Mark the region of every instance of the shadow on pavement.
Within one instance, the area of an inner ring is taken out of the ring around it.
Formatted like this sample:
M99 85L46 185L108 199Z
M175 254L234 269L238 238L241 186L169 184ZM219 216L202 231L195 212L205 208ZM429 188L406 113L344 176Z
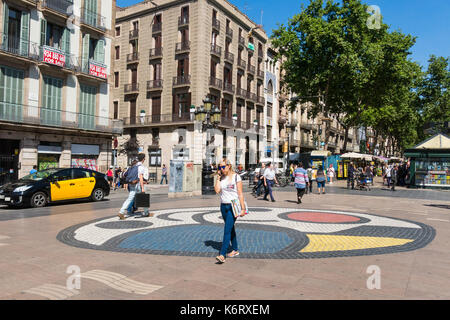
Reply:
M205 246L210 247L216 250L220 251L222 244L223 243L215 241L209 240L204 242L205 244Z

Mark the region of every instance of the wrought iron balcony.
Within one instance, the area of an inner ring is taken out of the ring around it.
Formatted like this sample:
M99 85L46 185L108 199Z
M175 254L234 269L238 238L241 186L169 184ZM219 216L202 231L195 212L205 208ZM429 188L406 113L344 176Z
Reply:
M149 55L150 59L154 59L161 58L163 56L163 52L162 54L163 48L161 47L156 47L158 48L153 48L149 50Z
M129 117L123 119L123 127L132 127L147 126L165 124L177 123L184 122L191 122L190 113L182 113L180 114L160 114L143 116Z
M79 57L77 66L75 70L75 71L79 73L78 76L83 76L83 75L97 78L102 81L106 81L107 79L107 67L105 64L99 63L93 60L89 60L85 61L81 58L80 59Z
M186 41L184 42L176 43L175 53L180 53L185 52L190 50L190 41Z
M82 7L81 10L81 14L80 23L85 24L100 30L102 31L106 31L106 18L103 16L84 7Z
M233 38L233 30L231 28L227 27L226 30L226 36L230 38Z
M247 92L246 90L241 88L237 88L236 95L241 98L245 99L247 96Z
M71 6L73 6L73 2L72 1L62 0L43 0L42 3L42 7L45 11L45 9L50 9L67 16L73 14L73 10L70 10Z
M40 46L36 43L34 43L26 39L10 36L6 34L1 34L0 53L2 52L10 54L32 60L39 60L40 54Z
M221 50L222 48L216 44L211 44L211 54L215 55L219 57L221 56Z
M223 86L223 91L229 93L234 94L235 92L235 86L233 84L226 82L225 82Z
M255 66L254 66L250 64L248 64L248 71L249 73L254 75L256 73L256 69Z
M139 93L139 83L133 83L129 84L125 84L124 89L124 93L127 94L134 94Z
M264 55L262 50L259 50L258 48L258 57L262 59Z
M135 63L139 62L139 54L138 52L134 52L134 53L127 54L127 63Z
M161 90L163 87L163 80L161 79L154 79L156 80L151 80L147 82L147 89L148 91L157 90Z
M257 103L261 105L265 105L265 98L261 96L257 96Z
M222 80L210 76L209 79L209 86L214 88L218 90L222 90Z
M130 40L135 39L139 37L139 29L132 29L134 30L130 30L129 34L129 38Z
M258 70L257 73L257 77L263 79L264 79L265 73L264 75L264 71L260 70Z
M154 23L152 27L152 32L154 33L158 33L162 31L162 23Z
M230 52L225 52L225 61L227 61L233 64L234 62L234 54L233 54Z
M173 78L173 86L189 86L191 82L191 76L189 75L185 76L177 76Z
M220 31L220 21L218 19L214 18L212 20L212 27L218 31Z
M238 64L237 66L242 69L245 70L246 68L246 61L242 60L244 59L238 58Z
M181 27L185 27L189 25L189 16L180 16L178 19L178 26Z
M246 95L247 100L252 101L250 102L255 102L256 104L257 100L257 96L256 94L249 91L247 91L247 97Z
M48 127L56 127L70 130L75 129L107 133L122 134L123 130L123 125L122 120L116 120L104 117L60 110L42 107L19 104L0 102L0 122L5 122L19 124L34 125Z

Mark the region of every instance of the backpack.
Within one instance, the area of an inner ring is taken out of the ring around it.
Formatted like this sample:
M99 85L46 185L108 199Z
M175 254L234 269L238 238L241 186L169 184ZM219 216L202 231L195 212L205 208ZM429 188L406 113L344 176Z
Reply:
M139 180L139 176L138 174L139 170L139 166L135 165L136 166L133 166L126 171L124 175L125 183L128 184L136 184Z

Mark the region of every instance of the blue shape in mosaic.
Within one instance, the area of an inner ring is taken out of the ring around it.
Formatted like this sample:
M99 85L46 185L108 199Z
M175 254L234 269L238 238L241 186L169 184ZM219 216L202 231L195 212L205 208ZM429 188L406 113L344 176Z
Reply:
M181 226L158 229L147 231L131 236L120 243L119 248L128 249L161 250L166 251L197 252L215 252L219 251L222 243L223 233L223 227L205 225L201 226ZM294 241L286 233L238 228L236 230L238 243L240 252L244 253L269 254L278 252L290 245Z

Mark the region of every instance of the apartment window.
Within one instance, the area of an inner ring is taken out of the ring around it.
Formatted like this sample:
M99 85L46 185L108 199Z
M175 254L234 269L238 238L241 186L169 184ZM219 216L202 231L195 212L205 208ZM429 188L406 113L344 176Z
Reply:
M133 30L138 30L139 28L139 21L135 21L131 24L133 25Z
M161 167L161 163L162 153L160 148L150 148L148 149L149 157L149 166L152 167ZM153 137L154 139L156 138L154 137Z
M80 102L79 127L85 129L94 129L95 127L96 102L97 89L98 88L81 84L80 87Z
M115 29L115 34L116 36L120 36L121 32L121 27L119 26L118 25Z
M272 118L272 103L267 103L267 117Z
M153 79L156 80L161 80L162 78L162 65L161 63L157 63L155 64L154 65L154 70Z
M118 60L120 59L120 46L116 46L115 49L115 59Z
M24 71L10 68L5 66L0 66L0 119L22 121L22 112L23 104L22 106L24 79Z
M114 101L113 104L113 119L118 119L118 115L119 111L118 101Z
M83 67L86 67L89 60L93 60L99 63L104 64L105 60L105 40L101 39L91 38L90 34L83 34L83 49L82 53Z
M223 99L222 102L222 117L230 119L232 118L232 106L230 101L225 99Z
M58 78L48 77L50 76L44 76L43 79L44 82L42 88L42 98L41 119L41 123L49 125L60 125L61 123L62 100L62 96L63 80Z
M119 72L114 72L114 78L115 88L118 88L119 86Z

